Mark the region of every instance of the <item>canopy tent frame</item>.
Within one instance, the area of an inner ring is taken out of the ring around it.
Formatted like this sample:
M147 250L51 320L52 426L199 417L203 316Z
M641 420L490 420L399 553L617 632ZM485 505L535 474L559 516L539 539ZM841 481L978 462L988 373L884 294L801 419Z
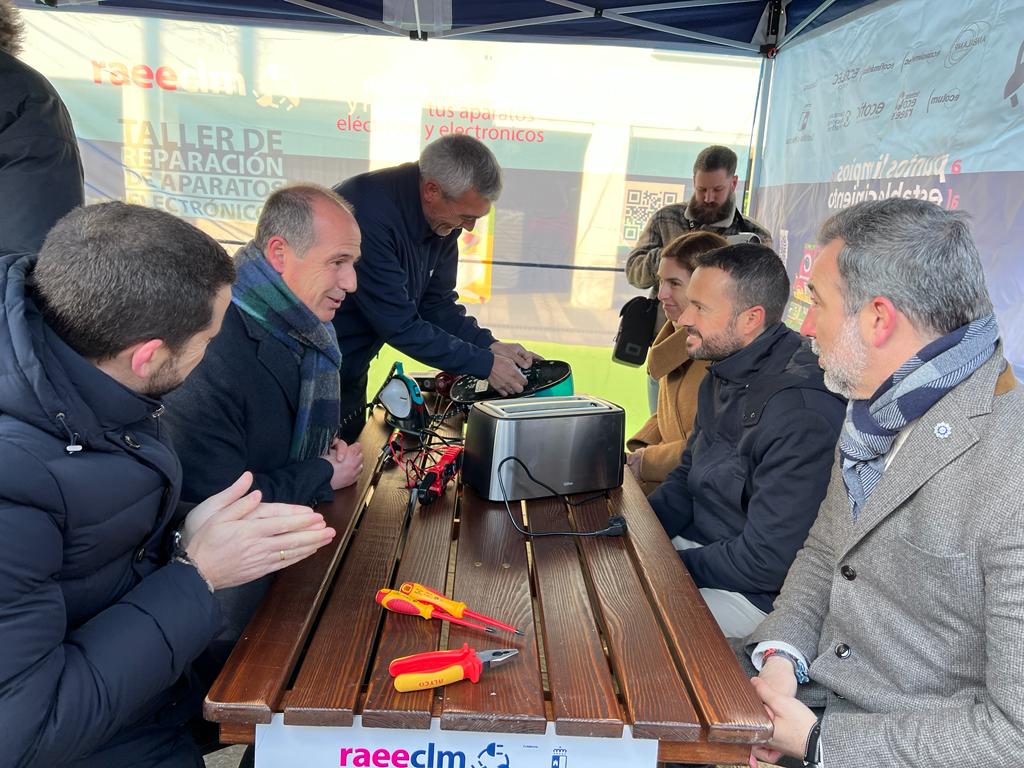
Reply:
M448 0L443 28L429 22L430 0L412 0L408 6L415 16L400 24L384 12L384 0L34 0L38 4L59 8L144 15L176 15L231 23L344 26L417 40L490 36L499 39L599 43L687 50L696 52L771 56L798 36L870 4L875 0L657 0L644 2L625 0L532 0L510 3L499 0ZM783 37L772 40L767 31L772 18L781 19ZM15 0L16 4L30 6L33 0ZM569 14L556 12L553 6L570 10ZM448 26L456 18L460 25Z
M750 52L760 52L762 46L646 20L631 18L633 14L734 4L750 4L752 0L674 0L637 6L619 6L606 9L569 0L543 0L550 4L572 9L572 13L532 17L447 30L425 31L421 21L420 0L412 0L416 19L416 29L408 32L409 38L426 41L429 37L442 39L489 33L568 21L602 18L682 38ZM309 0L283 0L290 4L390 34L405 36L407 31L400 27L337 9ZM98 3L102 0L77 0L81 2ZM76 0L61 0L62 5Z

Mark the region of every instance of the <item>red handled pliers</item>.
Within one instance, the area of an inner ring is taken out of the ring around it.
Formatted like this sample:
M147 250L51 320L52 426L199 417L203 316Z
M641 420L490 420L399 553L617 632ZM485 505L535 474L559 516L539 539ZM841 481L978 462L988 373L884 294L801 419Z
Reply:
M497 649L477 652L465 643L461 649L421 653L394 659L389 666L389 672L395 678L394 685L397 691L406 692L434 688L467 679L474 683L478 682L482 671L503 664L518 654L518 649Z

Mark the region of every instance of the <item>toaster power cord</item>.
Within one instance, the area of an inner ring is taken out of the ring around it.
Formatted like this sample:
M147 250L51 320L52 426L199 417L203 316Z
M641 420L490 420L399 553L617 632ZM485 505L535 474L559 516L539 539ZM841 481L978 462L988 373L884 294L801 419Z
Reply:
M626 533L627 528L625 519L621 516L613 516L608 519L608 525L603 529L586 532L571 531L531 532L524 529L518 524L510 508L507 491L504 486L501 471L504 464L510 461L514 461L521 466L531 481L549 491L551 495L559 498L572 507L579 506L604 495L603 493L592 496L575 503L569 500L549 486L535 478L526 464L514 455L510 455L500 461L497 468L498 483L509 518L517 532L527 537L560 536L592 537L599 536L620 536Z

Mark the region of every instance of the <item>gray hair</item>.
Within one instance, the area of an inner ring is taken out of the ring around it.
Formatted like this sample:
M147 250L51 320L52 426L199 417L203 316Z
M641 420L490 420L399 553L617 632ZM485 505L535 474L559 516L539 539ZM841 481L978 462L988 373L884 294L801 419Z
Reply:
M279 188L267 198L258 220L254 243L263 252L273 236L282 237L300 258L316 243L316 237L313 206L317 199L333 202L353 215L353 209L350 203L331 189L313 183L301 183Z
M427 145L420 154L419 165L421 178L434 180L439 184L445 196L451 199L460 197L470 189L474 189L489 202L497 201L502 189L502 173L496 158L487 146L470 136L460 134L445 136Z
M697 172L713 172L719 170L725 170L728 176L735 176L738 162L737 156L733 150L725 146L717 145L711 145L702 150L696 158L693 170L695 176Z
M945 210L935 204L921 200L891 198L859 203L832 216L822 225L818 240L823 245L839 238L845 243L837 259L846 313L852 315L874 296L886 296L911 322L919 332L943 335L992 312L993 306L986 287L982 265L968 225L969 216L965 212Z
M235 280L234 262L213 238L170 213L117 201L76 208L53 226L40 251L33 273L40 307L46 321L67 344L86 359L105 361L138 342L161 338L174 353L212 322L216 295Z
M21 51L24 32L24 22L20 17L17 8L13 5L12 0L0 0L0 51L16 57Z

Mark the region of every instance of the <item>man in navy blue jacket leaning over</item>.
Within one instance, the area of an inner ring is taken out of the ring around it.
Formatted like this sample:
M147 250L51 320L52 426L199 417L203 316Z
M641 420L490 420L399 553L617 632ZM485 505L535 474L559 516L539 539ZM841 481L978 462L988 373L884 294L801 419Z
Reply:
M54 226L39 253L0 256L0 542L0 765L112 768L202 768L203 762L183 723L198 712L203 692L195 687L188 667L214 636L220 617L212 592L250 581L302 559L333 538L322 517L306 507L261 503L259 492L247 494L253 476L246 471L228 488L187 511L178 504L182 470L161 420L160 396L177 385L201 359L208 341L219 332L235 272L230 258L211 237L166 213L119 202L76 209Z
M789 293L789 280L780 258L766 246L745 244L725 247L700 255L686 294L691 303L679 323L688 327L687 350L691 358L713 361L699 391L695 424L680 464L650 497L650 502L677 549L724 633L735 638L749 633L768 612L814 519L827 487L845 407L844 400L826 389L818 362L807 341L780 322Z
M352 443L364 425L368 366L385 342L426 364L455 373L467 373L488 381L502 394L521 393L526 380L518 369L531 367L535 356L520 345L499 342L457 303L458 238L464 228L471 231L479 218L486 216L501 190L501 170L491 151L475 138L452 134L425 146L418 163L409 163L356 176L334 188L353 205L362 236L362 257L356 266L359 288L337 311L334 321L343 358L341 373L342 439Z

